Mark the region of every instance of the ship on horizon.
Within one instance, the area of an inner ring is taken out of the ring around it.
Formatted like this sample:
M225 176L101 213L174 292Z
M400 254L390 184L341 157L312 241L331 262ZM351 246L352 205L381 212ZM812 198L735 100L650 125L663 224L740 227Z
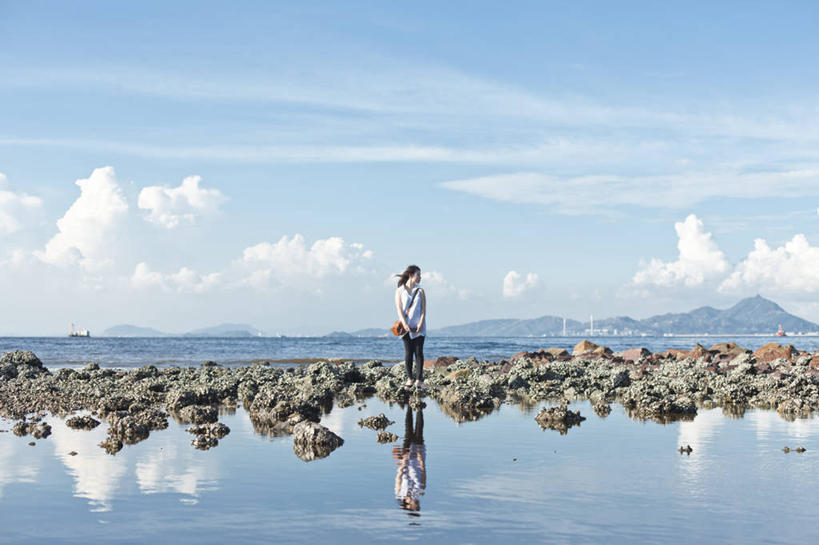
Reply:
M75 329L73 321L69 325L69 337L91 337L89 329Z

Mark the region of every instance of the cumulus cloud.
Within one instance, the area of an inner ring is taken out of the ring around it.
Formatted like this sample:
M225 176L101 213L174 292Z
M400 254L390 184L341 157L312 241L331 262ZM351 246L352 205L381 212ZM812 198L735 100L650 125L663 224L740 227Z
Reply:
M274 278L291 278L302 277L316 279L353 272L362 272L367 261L373 256L372 251L364 249L363 245L358 243L345 243L341 237L333 237L317 240L308 248L302 235L297 234L292 237L284 236L276 243L265 242L246 248L243 253L242 264L251 271L245 282L257 287L265 286Z
M469 291L464 289L460 289L446 279L444 275L438 271L433 270L422 273L422 285L437 296L441 296L445 297L454 295L463 299L469 296Z
M508 298L517 297L521 295L525 292L537 286L539 279L537 274L533 273L528 273L525 277L519 273L511 269L504 278L503 283L503 296Z
M675 229L679 240L677 245L679 252L678 261L668 262L653 258L633 276L633 284L640 286L655 286L668 287L683 286L690 287L702 285L708 280L721 276L728 272L730 265L709 232L705 232L703 223L692 213L682 222L675 223Z
M78 264L86 270L97 270L111 262L108 254L114 230L127 214L128 206L112 167L96 168L89 177L75 182L80 189L81 193L62 218L57 221L58 233L48 241L44 250L35 254L46 263L57 265Z
M215 288L221 284L222 278L221 273L200 274L186 267L181 267L178 272L166 274L154 271L144 262L140 262L135 268L130 280L132 285L137 288L159 288L165 291L171 291L193 293L203 293Z
M42 206L42 202L40 198L23 193L14 192L8 189L8 182L6 174L0 173L0 235L13 233L20 230L21 226L19 217L29 212Z
M197 216L215 213L226 198L218 189L207 189L200 187L201 176L191 176L184 179L180 186L172 188L160 186L151 186L143 188L139 194L138 205L140 209L149 211L145 219L169 229L175 228L182 223L193 223Z
M798 234L781 247L771 248L765 240L756 238L753 249L720 286L720 291L729 291L752 287L778 291L812 293L819 291L819 247L812 246L804 234Z

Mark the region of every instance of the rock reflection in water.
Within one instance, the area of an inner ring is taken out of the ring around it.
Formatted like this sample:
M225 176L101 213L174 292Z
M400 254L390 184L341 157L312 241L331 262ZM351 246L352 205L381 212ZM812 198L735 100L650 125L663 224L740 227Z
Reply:
M403 445L393 447L392 456L397 462L397 470L395 482L395 494L400 508L409 512L410 515L419 516L420 506L420 499L426 488L426 452L423 435L424 422L422 409L417 409L414 425L412 408L408 405L406 409L405 424L405 432Z
M459 424L467 422L477 421L495 411L497 408L493 406L488 408L477 407L465 405L456 402L450 403L442 399L438 399L438 401L441 411Z
M697 414L681 413L657 414L647 414L638 409L624 407L625 413L633 420L641 422L651 421L660 424L670 424L678 422L690 422L695 420Z

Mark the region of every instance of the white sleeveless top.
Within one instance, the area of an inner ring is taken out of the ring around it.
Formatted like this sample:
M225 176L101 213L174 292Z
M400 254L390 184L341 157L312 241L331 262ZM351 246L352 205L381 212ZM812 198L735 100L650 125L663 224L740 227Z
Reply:
M412 293L408 293L404 286L399 287L401 305L404 310L407 317L407 322L411 329L409 338L414 339L419 336L426 336L426 318L419 333L415 333L415 330L419 324L422 312L422 295L420 291L416 295L411 307L407 310L407 305L412 297ZM414 291L421 290L417 286Z

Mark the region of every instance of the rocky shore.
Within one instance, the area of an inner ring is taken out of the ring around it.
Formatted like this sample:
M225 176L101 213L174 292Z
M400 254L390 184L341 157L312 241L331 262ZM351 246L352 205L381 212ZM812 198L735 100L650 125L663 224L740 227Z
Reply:
M772 343L752 352L733 343L656 353L638 347L618 353L584 340L569 351L555 348L517 354L505 361L483 362L446 357L425 363L426 392L405 387L404 363L387 366L375 360L357 366L352 362L318 362L306 366L282 368L260 363L231 369L208 361L197 367L171 367L160 369L150 365L129 371L103 368L93 362L80 369L47 370L33 352L11 351L0 357L0 416L19 421L13 426L15 434L48 437L47 415L66 418L68 426L79 430L92 429L101 421L108 424L108 438L99 445L111 454L148 437L151 431L168 427L168 417L189 425L194 448L212 448L231 431L218 421L220 412L244 406L257 432L271 436L294 435L294 451L304 461L325 457L344 441L319 423L332 406L347 407L374 395L385 401L421 406L423 396L436 400L447 415L460 422L479 419L506 402L534 407L543 402L550 406L536 418L541 427L564 433L585 418L565 408L568 401L589 400L598 416L607 416L613 403L621 404L632 418L664 422L695 417L698 408L720 407L733 416L741 416L747 408L773 409L786 419L806 417L819 408L819 353L802 352L791 346ZM389 421L380 417L362 420L361 425L382 431Z

